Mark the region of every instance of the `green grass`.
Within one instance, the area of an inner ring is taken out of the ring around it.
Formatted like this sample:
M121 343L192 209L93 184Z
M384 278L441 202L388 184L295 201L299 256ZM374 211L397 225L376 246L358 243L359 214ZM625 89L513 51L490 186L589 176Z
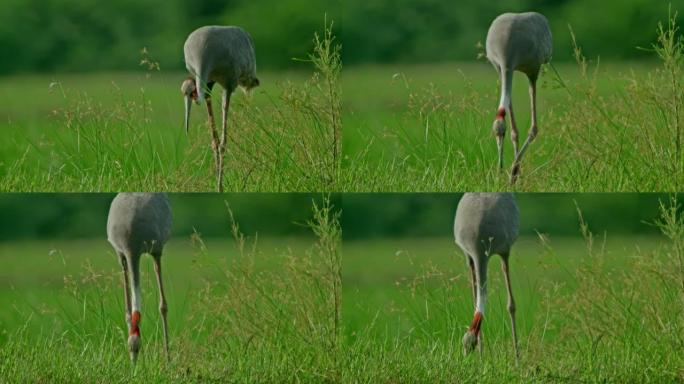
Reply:
M312 191L397 192L492 190L593 192L644 191L678 191L684 183L684 156L681 127L684 96L681 82L684 48L673 19L661 29L649 61L610 63L588 60L581 53L581 41L573 47L555 47L575 52L576 63L556 63L546 68L539 83L539 134L522 163L523 173L516 186L510 187L507 170L496 169L496 146L490 130L499 96L498 77L487 62L363 66L341 69L338 43L328 28L299 72L259 73L262 84L251 99L237 93L232 99L224 191L291 192ZM205 109L195 105L189 138L182 131L182 101L178 85L184 74L159 71L151 58L144 57L151 69L135 74L51 75L7 77L0 84L0 127L6 135L0 146L0 191L108 191L131 190L208 191L216 189ZM516 73L513 97L522 142L530 123L526 78ZM512 161L512 146L507 138L505 160L507 168Z
M375 238L342 242L338 213L326 203L313 209L309 224L313 237L245 237L234 222L225 237L202 239L199 234L175 237L167 246L163 261L170 312L171 362L164 361L156 287L151 260L145 257L142 264L142 353L137 367L131 367L127 351L120 269L115 256L104 239L1 242L0 306L0 382L178 382L499 382L678 382L684 380L684 360L678 352L684 332L684 311L681 288L684 277L684 220L675 205L663 206L659 223L662 235L595 237L582 222L577 236L559 237L552 234L524 234L516 243L511 258L512 281L516 299L521 358L519 367L513 362L505 292L497 258L491 260L488 285L489 297L483 328L485 347L483 355L462 356L460 340L472 316L473 306L467 264L450 237Z
M335 382L339 376L339 302L330 295L339 291L339 227L336 214L328 204L314 208L309 225L315 237L295 237L247 238L235 224L225 238L201 239L197 233L188 238L176 238L166 246L163 262L166 292L169 304L170 363L164 357L155 278L151 258L143 258L141 283L143 298L141 329L143 343L139 363L133 368L128 355L121 272L116 258L105 240L39 241L0 244L0 255L4 266L0 281L0 303L4 309L0 315L0 382L284 382Z
M505 138L505 170L498 171L496 145L491 129L499 99L498 76L486 59L479 62L414 65L380 65L345 69L343 76L343 90L345 97L343 185L344 191L402 191L406 192L492 190L593 192L642 191L678 191L684 182L684 155L681 150L682 91L681 82L684 49L675 24L668 24L661 31L651 61L605 63L583 57L579 42L575 49L576 63L555 63L544 71L538 84L538 107L539 135L522 161L523 173L515 187L509 186L508 173L513 157L509 133ZM521 142L526 138L530 122L530 113L527 80L523 74L516 73L512 98ZM555 47L557 51L574 47Z
M517 309L520 364L516 365L512 349L509 318L506 308L506 291L497 256L490 261L488 289L489 297L483 324L484 351L481 357L476 353L463 357L461 339L473 317L473 303L469 272L464 257L449 238L381 238L344 242L344 331L348 357L345 378L349 382L409 383L416 382L676 382L684 380L684 359L674 351L682 341L682 236L684 224L674 211L664 210L663 215L663 236L637 237L611 236L596 238L585 231L585 237L523 236L515 245L511 258L511 274Z
M226 177L226 191L303 191L343 189L351 191L436 191L486 189L507 189L506 178L495 171L496 147L490 132L492 106L496 106L498 90L495 74L487 63L452 63L420 66L378 66L346 69L341 80L344 103L343 154L346 160L337 188L318 168L318 159L288 158L289 148L295 148L302 131L280 131L269 120L281 108L286 80L299 85L307 80L306 72L260 73L262 86L256 89L250 101L239 92L233 97ZM193 105L191 133L187 138L182 128L182 100L178 85L184 74L155 72L150 75L130 73L13 76L0 81L0 101L4 106L0 126L6 138L0 145L0 187L6 191L106 191L129 190L206 191L214 190L213 167L205 108ZM525 161L525 172L534 171L536 176L522 179L519 190L559 191L672 190L676 179L649 172L638 180L617 173L606 179L575 163L580 160L609 172L611 168L594 157L573 158L567 135L583 136L581 132L552 121L564 110L568 92L552 87L549 73L542 78L539 101L541 133ZM633 68L640 77L649 71L649 64L606 64L596 92L609 98L621 81L612 82ZM519 124L524 134L529 118L525 77L516 74L514 96ZM418 102L437 110L430 113L434 121L427 133L415 111ZM574 65L558 65L558 70L570 81L579 81ZM507 162L512 160L510 142L506 139ZM588 180L572 179L583 169ZM651 169L639 158L638 170ZM560 175L572 164L574 174Z
M0 128L5 136L0 146L0 191L119 191L123 190L152 191L214 191L216 185L206 107L193 105L192 127L187 138L183 129L183 101L179 86L187 74L164 72L143 52L143 58L148 70L134 73L68 74L15 76L3 78L0 85ZM303 51L301 56L311 62L299 63L299 72L258 72L262 86L255 89L251 98L237 91L231 99L224 183L224 191L265 191L270 192L335 191L341 150L338 83L339 65L339 48L327 28L325 35L315 38L314 50L309 56ZM213 97L215 118L220 131L220 87L216 87L218 97Z

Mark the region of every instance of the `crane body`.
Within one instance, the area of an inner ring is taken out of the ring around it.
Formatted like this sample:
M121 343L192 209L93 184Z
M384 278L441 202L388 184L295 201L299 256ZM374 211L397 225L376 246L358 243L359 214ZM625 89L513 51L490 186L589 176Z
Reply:
M511 171L510 183L514 184L520 172L520 161L538 132L536 104L536 84L542 65L550 61L552 54L552 36L548 20L542 15L534 11L524 13L506 13L499 16L493 21L488 31L486 42L486 56L495 68L500 77L501 83L501 93L500 100L493 126L493 132L497 140L499 168L503 168L503 141L505 134L505 116L509 115L511 123L511 139L514 149L514 159ZM531 127L523 146L519 149L518 130L515 121L511 97L514 71L518 71L527 75L529 82L529 90L531 102L532 120Z
M163 321L164 345L167 359L169 355L167 321L166 317L168 309L164 292L161 273L161 259L164 246L170 236L172 221L172 216L170 204L166 195L159 193L120 193L114 199L110 207L107 224L107 232L108 240L118 255L123 271L123 280L126 308L126 320L129 332L128 345L131 358L135 364L141 344L140 325L142 303L140 288L140 274L139 269L141 254L148 253L153 257L160 298L159 310Z
M515 304L511 288L508 263L511 248L517 239L519 227L519 212L515 197L509 193L466 193L459 202L454 221L454 232L455 242L464 252L471 271L471 279L475 304L475 313L470 327L463 337L464 354L470 353L479 343L481 351L482 343L480 330L484 318L487 295L487 266L492 255L499 254L502 259L502 268L505 277L508 294L508 309L511 321L513 343L516 356L518 355L515 322Z
M260 84L256 74L256 63L254 46L251 37L244 29L234 26L205 26L197 29L189 35L184 45L184 56L187 69L191 76L182 83L181 90L185 99L185 115L184 124L187 135L189 128L190 112L193 99L198 104L204 101L207 106L217 180L217 190L221 193L223 185L223 162L225 153L227 137L227 123L230 98L235 89L239 86L248 91ZM222 104L222 128L220 136L216 129L210 97L211 90L215 84L219 84L223 89Z

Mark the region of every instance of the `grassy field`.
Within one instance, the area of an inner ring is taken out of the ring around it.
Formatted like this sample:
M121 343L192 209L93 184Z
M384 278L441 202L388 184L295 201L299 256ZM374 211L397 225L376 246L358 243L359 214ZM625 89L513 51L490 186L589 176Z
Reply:
M339 305L331 295L339 286L339 229L335 216L325 207L318 207L312 217L311 229L316 236L259 238L258 242L233 229L233 237L202 239L197 234L184 238L176 238L167 245L163 262L169 309L171 356L169 363L164 359L156 283L151 258L143 258L141 283L143 298L141 329L143 344L139 362L135 367L131 366L126 345L127 336L120 268L112 251L105 239L16 242L0 243L0 257L4 262L0 277L0 303L4 309L0 315L0 382L301 382L334 382L339 375L337 350Z
M684 379L684 358L673 352L682 341L682 238L683 222L670 212L664 215L670 220L664 236L637 237L609 236L603 238L587 237L522 236L514 247L511 259L512 284L516 299L519 343L521 353L520 364L516 365L511 345L510 324L506 306L506 293L498 258L490 260L488 308L483 325L484 351L481 358L477 353L463 357L461 339L473 317L473 304L469 273L462 253L456 249L452 238L379 238L344 242L343 298L345 342L349 351L346 371L348 382L378 382L393 383L426 382L677 382Z
M183 130L183 102L180 85L186 74L161 71L154 61L142 53L146 66L136 73L30 75L5 77L0 83L0 127L5 135L0 146L0 191L119 191L123 190L216 191L209 126L205 106L194 105L189 136ZM300 57L312 59L294 66L299 71L285 72L258 72L261 84L250 98L237 91L231 99L224 191L335 191L341 149L338 87L339 59L335 43L329 35L322 35L310 57L304 51ZM220 131L220 93L213 99L215 117Z
M12 241L0 243L0 304L5 310L0 313L0 382L127 382L131 381L236 382L537 382L577 381L586 382L676 382L684 380L684 359L678 353L684 332L684 311L681 285L684 280L684 220L679 209L664 206L658 226L662 233L645 236L591 235L581 221L577 236L559 236L527 230L517 242L510 261L516 302L521 356L519 366L513 361L505 293L498 258L491 261L488 287L489 297L483 328L485 354L463 357L460 339L473 314L468 270L451 237L381 237L341 241L340 217L326 206L314 208L309 226L314 236L246 238L235 225L225 237L203 239L200 234L176 235L166 248L163 262L170 312L171 360L164 361L156 286L151 260L145 257L141 266L143 302L141 327L143 347L138 365L132 368L127 352L120 268L106 239Z
M250 99L238 92L233 98L225 189L229 191L447 191L508 189L507 176L496 171L496 143L490 132L492 116L499 95L496 75L487 62L402 66L376 66L345 69L341 83L344 105L342 144L344 162L339 174L323 166L330 153L325 136L307 136L302 120L286 120L283 103L292 102L288 116L307 114L293 97L306 97L292 90L307 81L306 72L260 73L261 85ZM187 138L182 128L182 99L178 84L185 74L156 72L152 73L123 73L13 76L0 81L1 125L6 137L0 145L0 188L5 191L110 191L127 190L214 191L213 166L205 107L193 106L191 133ZM542 191L672 191L681 180L670 161L671 138L664 124L651 131L642 130L640 124L632 123L618 135L590 132L581 119L564 117L569 113L578 113L579 101L555 86L549 72L542 77L539 101L541 133L524 162L525 175L516 189ZM631 69L635 78L642 79L658 64L632 63L603 65L595 86L596 96L607 101L624 92ZM516 74L514 98L516 102L518 123L524 136L529 123L526 78ZM569 84L583 84L575 64L558 64L557 69ZM621 144L640 146L638 150L610 148L620 140ZM509 139L505 140L507 165L513 159ZM642 139L625 141L627 136L638 132Z
M681 189L684 179L684 155L681 150L683 94L681 84L683 46L672 26L664 28L650 62L603 62L581 56L581 40L575 48L576 63L555 63L544 71L538 85L539 134L523 161L523 176L513 188L520 191L674 191ZM498 76L486 59L479 62L414 65L391 65L348 68L343 72L344 114L344 170L342 184L345 191L444 191L509 190L508 173L513 155L508 133L505 142L505 168L502 173L496 168L497 152L491 129L499 99ZM530 125L530 108L526 76L518 73L514 77L513 103L522 144ZM574 47L555 47L557 51Z
M683 186L682 115L684 96L681 81L684 48L672 24L663 30L650 61L605 63L583 57L579 46L575 47L576 63L555 63L541 75L538 94L540 134L523 161L523 174L514 188L508 184L508 172L496 169L496 145L490 130L499 96L497 75L486 61L416 65L353 66L341 72L337 42L329 35L319 42L312 65L301 62L301 72L260 72L261 85L251 98L236 94L232 101L224 190L285 192L302 191L453 191L476 190L561 191L677 191ZM178 85L184 74L159 71L154 68L136 73L12 76L0 81L0 127L6 135L0 146L0 191L107 191L130 190L204 191L215 190L206 110L195 105L189 137L182 132L182 101ZM526 78L521 74L515 74L513 98L521 137L526 137L530 120ZM512 161L512 146L507 138L505 155L507 167Z

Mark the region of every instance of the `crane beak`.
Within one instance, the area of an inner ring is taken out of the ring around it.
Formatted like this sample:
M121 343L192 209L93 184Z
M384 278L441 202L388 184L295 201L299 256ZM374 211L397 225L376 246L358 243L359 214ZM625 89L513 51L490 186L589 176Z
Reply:
M503 169L504 147L504 142L503 144L504 138L501 136L497 136L496 141L497 139L498 159L498 165L499 169Z
M190 134L189 133L189 125L190 113L192 102L192 100L190 96L186 95L187 96L184 96L185 109L185 113L184 122L186 135Z
M130 357L131 361L134 366L137 362L138 358L138 353L140 349L141 345L141 340L139 336L137 335L130 335L128 339L128 344Z
M498 162L499 170L503 168L504 137L505 135L505 121L503 117L497 116L493 124L493 128L492 129L494 134L496 138L498 153Z
M129 352L130 356L130 360L133 367L134 367L137 365L138 357L138 353L136 352Z
M462 339L463 349L463 355L467 357L470 353L474 351L477 345L477 336L474 332L470 331L469 331L464 334L464 335Z

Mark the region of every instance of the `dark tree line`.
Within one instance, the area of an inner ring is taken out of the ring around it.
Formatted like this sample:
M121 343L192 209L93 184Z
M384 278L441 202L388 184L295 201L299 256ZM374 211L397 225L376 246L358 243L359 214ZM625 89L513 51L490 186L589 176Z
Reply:
M521 213L521 233L533 236L534 232L574 236L580 236L577 206L581 209L583 217L589 225L592 232L602 235L605 230L609 234L658 234L658 229L653 225L659 217L659 202L670 203L670 197L666 195L652 194L533 194L528 193L517 195ZM344 195L343 200L342 226L344 239L349 240L380 236L394 237L413 236L452 236L453 220L460 195L454 194L434 193L436 194L354 194Z
M261 235L310 235L306 222L311 218L312 202L322 203L322 194L170 194L174 215L174 235L187 236L195 230L205 236L230 236L230 223L226 202L230 206L244 234L253 235L256 231ZM609 234L658 234L658 229L652 225L659 218L659 202L670 203L670 196L663 194L600 194L518 194L518 200L521 211L521 232L526 234L543 233L578 236L580 232L576 203L593 232L600 234L607 230ZM344 240L351 240L379 236L397 237L406 236L451 236L454 214L461 194L354 194L332 195L332 205L342 210L341 220ZM89 237L105 237L107 212L114 194L68 194L0 194L0 241L34 238Z
M338 0L311 1L307 0L257 0L201 0L116 0L101 2L90 0L4 0L0 5L0 73L70 71L116 70L138 70L142 48L146 47L152 59L158 62L162 70L179 70L184 68L182 46L187 35L197 27L209 24L239 25L245 27L258 43L259 67L278 68L293 66L292 58L305 58L311 49L314 32L323 30L325 15L330 19L339 19L340 6Z
M473 60L482 50L489 24L499 13L508 12L537 11L545 14L551 23L555 49L554 60L567 60L572 58L571 26L586 56L614 59L639 58L649 54L637 47L648 48L655 41L658 21L667 21L669 3L665 1L635 0L501 0L497 1L463 0L452 1L444 0L397 0L390 2L379 0L345 0L344 28L343 33L345 45L344 57L346 64L395 61L412 62L426 62L444 60ZM672 0L672 10L684 9L684 0Z
M344 47L343 56L346 65L373 62L425 62L445 60L473 60L482 49L476 45L484 41L488 25L497 14L507 11L537 10L547 15L551 22L554 35L556 60L568 60L572 53L568 25L572 26L585 53L590 57L621 59L642 57L649 54L635 47L649 47L655 38L657 23L667 18L668 2L648 0L504 0L492 1L470 0L221 0L116 0L101 2L90 0L3 0L0 4L0 73L113 70L138 70L141 48L146 46L152 58L159 62L162 70L179 70L183 68L182 44L188 33L198 26L209 24L235 24L247 28L256 42L260 68L298 68L292 58L306 58L314 32L322 30L325 16L336 23L335 30ZM684 9L684 0L672 0L672 9Z
M322 195L318 194L169 194L174 216L173 232L176 237L188 236L196 231L205 236L231 237L231 225L227 203L244 234L252 236L256 231L260 235L309 235L311 231L306 226L307 221L311 218L312 202L322 203ZM8 241L37 238L68 238L97 237L106 238L106 223L109 206L115 194L90 194L66 193L64 194L0 194L0 241ZM339 199L333 195L331 201L334 206L339 206Z

